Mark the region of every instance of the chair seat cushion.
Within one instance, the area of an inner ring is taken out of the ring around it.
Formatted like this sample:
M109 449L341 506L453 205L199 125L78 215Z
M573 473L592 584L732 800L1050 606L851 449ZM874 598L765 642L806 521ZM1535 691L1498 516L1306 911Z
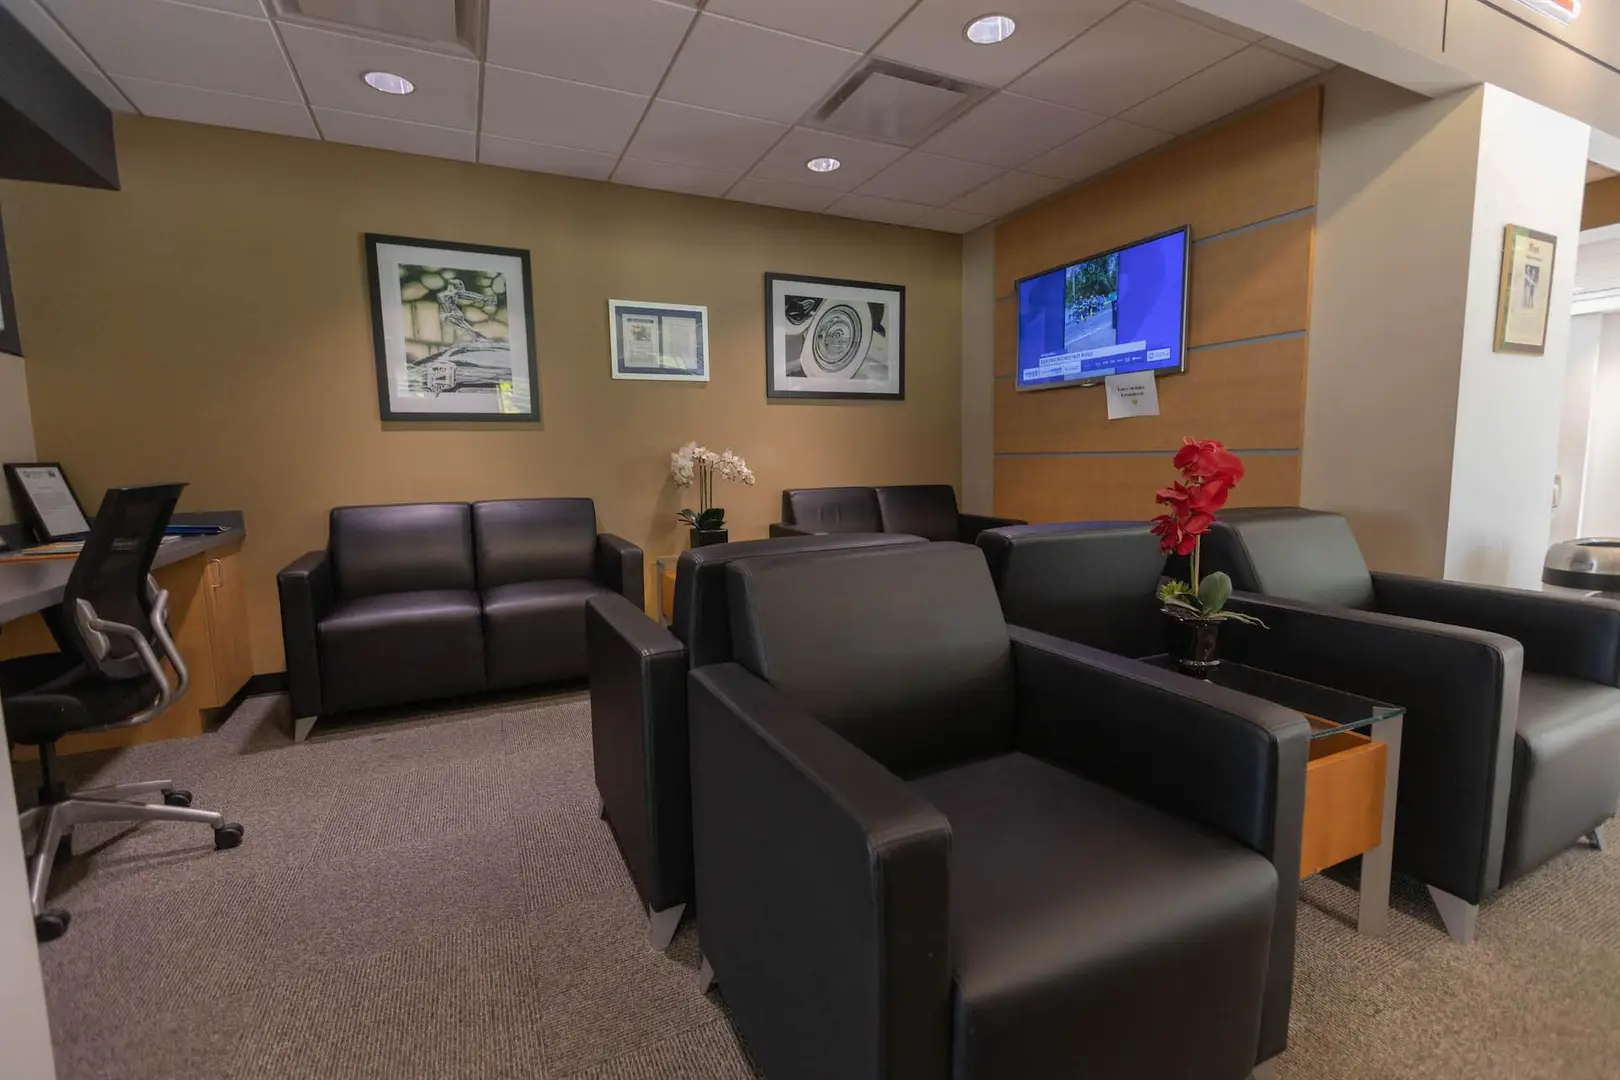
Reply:
M483 643L478 594L469 590L429 590L384 594L343 601L319 625L323 704L332 713L476 692L485 688Z
M1538 866L1614 814L1620 802L1620 689L1600 683L1527 672L1522 676L1512 786L1502 879L1504 883Z
M55 653L29 656L0 663L0 700L3 704L5 733L11 742L28 745L52 742L65 734L118 723L149 707L159 695L157 683L149 677L114 681L105 680L94 674L71 654Z
M1085 1076L1243 1076L1254 1065L1278 878L1271 864L1260 855L1025 754L1007 754L925 777L912 783L951 821L951 900L956 1078L1041 1080Z
M487 590L482 594L489 684L492 688L521 686L586 676L585 604L593 596L608 595L610 590L587 580L554 580L507 584Z

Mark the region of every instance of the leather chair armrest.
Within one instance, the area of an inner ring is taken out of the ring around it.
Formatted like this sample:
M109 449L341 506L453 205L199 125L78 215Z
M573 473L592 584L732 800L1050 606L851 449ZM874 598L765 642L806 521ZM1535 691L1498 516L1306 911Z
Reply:
M958 538L962 543L975 544L980 533L990 529L1028 524L1025 520L967 513L961 513L959 517Z
M319 716L322 712L321 683L317 630L320 622L332 610L333 596L329 556L326 550L308 552L277 573L277 581L291 709L294 718Z
M645 609L645 581L642 549L615 534L598 534L595 552L595 572L598 583L619 593L641 609Z
M780 522L769 525L769 536L774 537L809 536L819 534L816 530L805 528L796 525Z
M605 812L640 895L653 911L690 901L692 890L691 816L686 691L687 651L683 645L625 596L609 595L592 597L586 604L586 629L595 779Z
M1331 608L1237 592L1228 606L1264 619L1269 630L1229 622L1222 628L1222 655L1232 660L1405 707L1396 821L1395 868L1471 903L1479 903L1499 887L1509 798L1523 651L1517 641L1484 631L1353 609Z
M1295 949L1295 929L1310 726L1303 715L1272 703L1116 655L1019 627L1009 627L1016 669L1020 748L1156 808L1223 834L1266 857L1277 870L1277 898L1257 1059L1267 1060L1286 1049Z
M949 1073L951 980L948 913L950 827L945 817L910 786L738 664L702 667L688 676L698 923L704 951L763 1070L770 1075L943 1077Z
M1601 598L1587 598L1374 572L1372 576L1378 608L1383 613L1477 629L1513 638L1523 645L1525 670L1620 686L1620 602Z

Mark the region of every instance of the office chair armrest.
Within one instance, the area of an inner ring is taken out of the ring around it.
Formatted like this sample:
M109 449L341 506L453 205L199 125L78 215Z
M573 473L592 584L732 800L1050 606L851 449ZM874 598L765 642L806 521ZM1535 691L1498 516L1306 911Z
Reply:
M1602 598L1588 598L1376 572L1372 574L1378 610L1386 614L1472 628L1514 638L1523 646L1525 670L1620 686L1620 602Z
M148 708L132 715L117 723L106 725L108 729L132 726L148 721L165 711L178 696L152 649L145 633L130 625L101 618L88 600L78 599L74 613L80 633L97 659L107 655L107 636L122 638L134 649L148 675L157 685L160 695ZM167 591L158 590L152 600L151 625L158 634L165 652L175 664L182 694L189 683L188 673L169 637L166 626L169 597Z
M733 985L756 1017L787 1018L799 1029L825 1033L815 1044L814 1059L791 1062L793 1071L805 1076L945 1076L948 1072L951 980L948 913L950 827L944 816L899 778L738 664L700 668L688 677L698 923L704 951L723 990ZM766 1072L789 1067L763 1058Z
M321 677L319 661L318 628L320 621L329 614L334 602L328 551L308 552L278 573L277 578L289 691L293 718L318 717L322 711Z
M975 544L980 533L990 529L1028 524L1025 520L985 515L961 513L959 517L958 538L962 543Z
M777 521L769 526L769 537L785 537L821 535L817 530Z
M1234 593L1228 607L1263 618L1270 630L1229 623L1222 629L1222 655L1238 662L1405 707L1396 826L1395 868L1471 903L1479 903L1499 886L1509 798L1523 651L1518 641L1483 631L1355 609L1329 608L1246 593Z
M687 652L684 646L623 595L594 596L586 604L586 631L594 773L603 808L641 898L656 912L690 900L692 890L691 809L686 690Z
M598 534L595 551L595 575L598 583L619 593L640 609L645 608L645 585L642 548L614 534Z

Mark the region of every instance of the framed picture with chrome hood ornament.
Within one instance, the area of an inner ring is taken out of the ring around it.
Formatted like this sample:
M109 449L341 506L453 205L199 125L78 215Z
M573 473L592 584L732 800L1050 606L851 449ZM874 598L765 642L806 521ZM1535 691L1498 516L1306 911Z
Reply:
M848 280L767 273L765 277L767 394L768 399L857 399L904 400L904 369L905 291L903 286Z

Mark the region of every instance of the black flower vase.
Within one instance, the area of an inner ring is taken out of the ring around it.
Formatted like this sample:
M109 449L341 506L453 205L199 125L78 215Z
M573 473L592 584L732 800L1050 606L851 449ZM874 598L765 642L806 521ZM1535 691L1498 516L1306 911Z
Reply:
M690 533L690 547L695 548L728 542L728 529L705 529L691 528Z
M1172 624L1169 636L1169 653L1179 672L1197 678L1208 680L1219 665L1218 649L1220 621L1198 618L1186 618L1166 613Z

